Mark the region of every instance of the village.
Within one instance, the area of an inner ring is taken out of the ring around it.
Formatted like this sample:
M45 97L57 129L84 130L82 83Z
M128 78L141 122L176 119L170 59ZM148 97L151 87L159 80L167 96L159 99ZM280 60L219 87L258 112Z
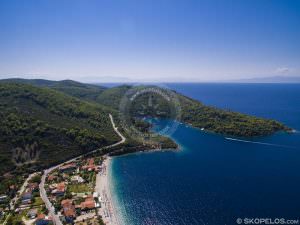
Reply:
M107 169L110 157L102 154L97 156L99 149L93 151L74 158L64 163L52 167L41 172L34 172L27 176L24 175L15 177L14 183L18 185L11 185L5 193L0 195L0 224L9 225L57 225L64 224L87 225L108 225L119 224L115 209L113 206L107 177ZM107 149L118 146L127 140L118 130L114 122L111 113L109 117L115 132L121 137L120 141L105 147Z
M48 211L43 201L40 196L39 188L39 184L41 180L41 172L37 173L32 173L26 180L21 188L20 192L15 193L15 198L8 202L7 208L2 212L2 220L3 224L27 224L25 225L35 224L39 225L46 224L51 224L52 219L47 216ZM14 190L16 189L13 184L9 189Z
M45 187L47 197L54 208L55 212L62 224L68 224L87 225L91 224L96 225L100 225L104 224L101 214L101 205L106 204L103 197L95 190L96 184L96 177L97 173L101 173L103 169L101 166L102 162L102 157L92 157L88 158L81 158L71 162L63 164L49 173L46 178ZM5 224L17 224L19 223L10 223L10 221L23 221L19 224L23 224L29 225L33 224L38 225L48 225L55 224L55 222L48 211L40 195L39 186L41 179L42 173L34 173L26 184L22 193L18 196L17 200L14 204L14 209L12 214L6 216Z

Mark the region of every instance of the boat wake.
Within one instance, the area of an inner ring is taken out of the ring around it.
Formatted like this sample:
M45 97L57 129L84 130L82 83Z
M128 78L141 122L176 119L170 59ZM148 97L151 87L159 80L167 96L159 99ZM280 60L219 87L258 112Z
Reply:
M295 147L285 145L281 145L269 143L263 142L258 142L245 140L232 138L226 137L224 138L227 140L241 142L255 144L264 145L278 147L289 148L293 149Z

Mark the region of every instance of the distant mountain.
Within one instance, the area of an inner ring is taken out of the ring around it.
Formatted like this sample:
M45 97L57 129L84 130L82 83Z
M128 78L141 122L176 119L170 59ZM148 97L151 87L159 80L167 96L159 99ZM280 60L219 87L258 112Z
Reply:
M225 82L249 83L300 83L300 76L274 76L270 77L254 78L245 79L233 80L229 80Z
M0 82L10 82L29 84L41 87L46 87L60 91L73 96L87 100L88 99L96 99L100 93L104 91L107 88L99 85L88 84L82 83L76 81L70 80L55 81L40 79L28 79L14 78L12 79L6 79L0 80Z

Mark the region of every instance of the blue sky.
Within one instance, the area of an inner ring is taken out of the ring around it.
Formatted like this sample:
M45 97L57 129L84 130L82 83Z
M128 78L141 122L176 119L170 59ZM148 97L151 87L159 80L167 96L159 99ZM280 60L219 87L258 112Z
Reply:
M14 77L58 79L72 79L89 82L100 81L208 81L282 75L291 76L300 75L300 1L294 0L232 0L221 1L181 0L83 0L0 0L0 78Z

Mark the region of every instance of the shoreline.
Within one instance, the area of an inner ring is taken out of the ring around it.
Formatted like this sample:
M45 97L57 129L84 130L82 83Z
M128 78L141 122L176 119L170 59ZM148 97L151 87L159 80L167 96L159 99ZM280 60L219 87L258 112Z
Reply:
M101 171L97 174L96 179L96 183L95 190L100 196L101 202L101 206L98 210L99 215L101 215L104 223L107 225L121 225L120 220L118 217L117 211L112 198L111 187L112 185L110 181L110 166L112 158L109 156L105 156L104 160L101 165Z
M101 170L97 173L96 178L95 192L97 192L100 197L101 201L101 206L98 210L99 215L101 215L103 222L107 225L124 225L123 219L120 214L116 213L118 212L116 205L117 203L113 200L112 195L112 190L113 186L111 178L112 174L111 168L112 158L115 157L139 153L151 153L169 151L174 151L174 149L150 149L152 150L135 152L114 156L110 156L106 155L101 165ZM175 150L176 153L181 150L181 148Z

